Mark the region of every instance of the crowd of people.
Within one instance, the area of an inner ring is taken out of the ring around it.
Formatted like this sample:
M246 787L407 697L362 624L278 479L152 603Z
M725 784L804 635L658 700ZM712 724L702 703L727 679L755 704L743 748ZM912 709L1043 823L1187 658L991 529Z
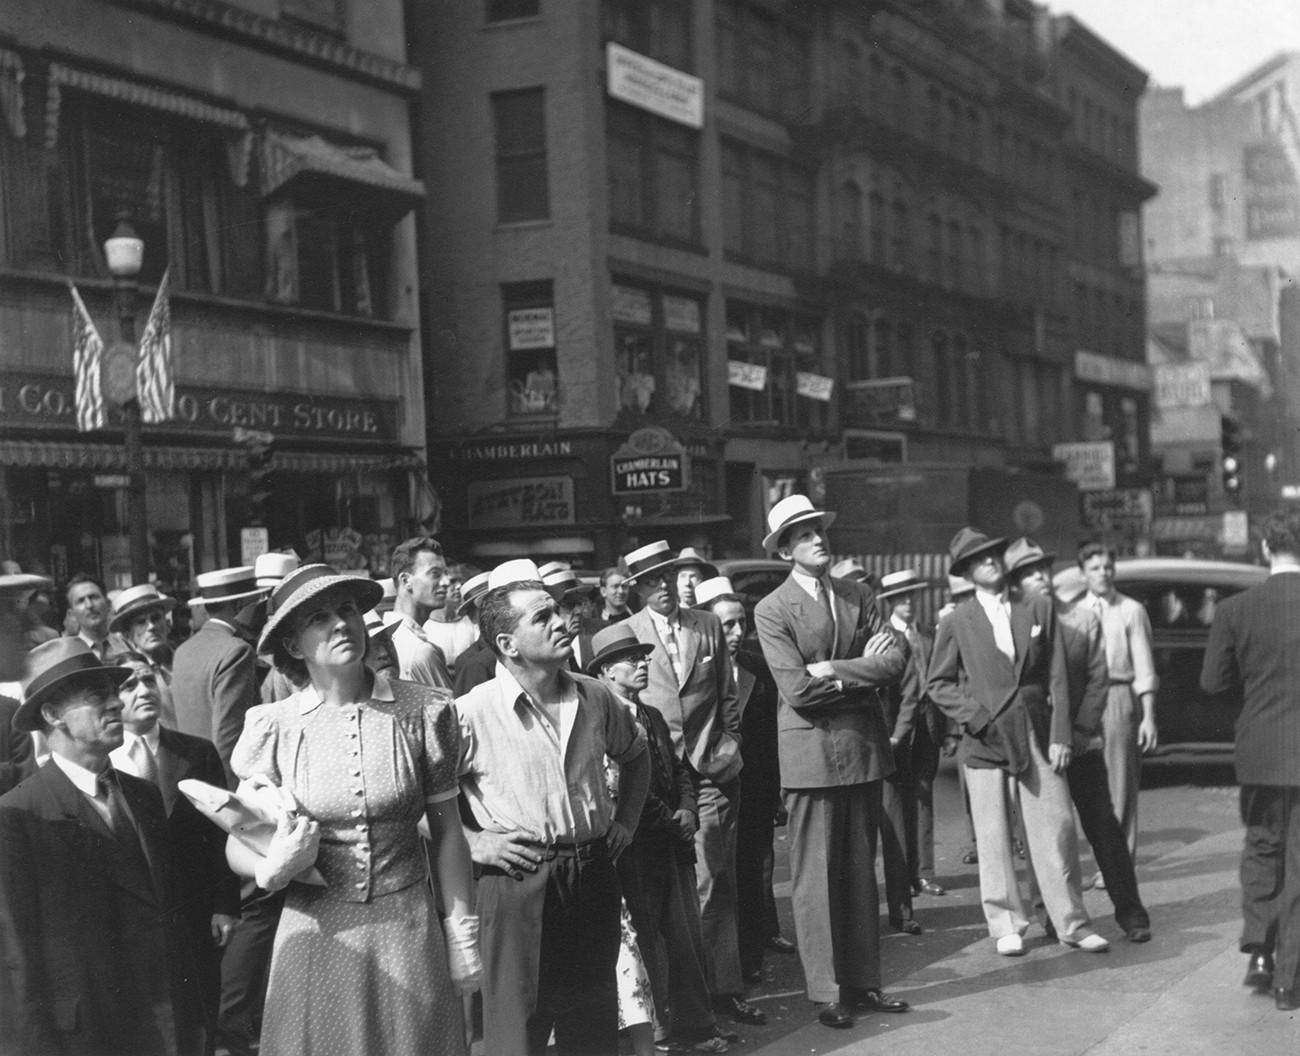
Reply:
M66 632L45 625L50 581L21 573L0 578L1 677L14 680L0 699L0 1054L163 1054L465 1053L476 1037L490 1056L543 1053L724 1052L766 1014L746 996L770 951L798 955L819 1023L846 1029L860 1012L906 1013L909 1004L883 991L876 857L882 855L888 927L920 934L914 899L945 895L935 873L933 785L942 755L957 755L987 929L999 955L1022 956L1031 925L1085 953L1109 948L1082 903L1088 885L1106 889L1128 942L1152 938L1135 871L1139 756L1157 745L1150 632L1144 608L1113 589L1114 553L1092 544L1053 578L1056 555L966 527L951 541L950 599L933 628L919 626L916 597L931 585L909 568L873 580L854 560L831 561L831 513L796 494L773 505L764 546L790 563L790 576L752 608L701 552L658 541L633 549L592 588L564 563L511 559L489 570L449 562L436 539L418 536L396 546L387 583L272 552L248 566L201 573L187 606L142 583L110 597L91 575L68 581ZM1292 1003L1299 937L1281 904L1300 871L1279 866L1295 795L1271 771L1242 802L1247 828L1247 983ZM1204 675L1209 689L1256 677L1255 639L1270 619L1223 601ZM774 828L788 825L794 941L781 934L772 887ZM236 805L258 804L270 830L259 844L239 827L214 824L193 783ZM1300 571L1300 522L1280 520L1268 538L1275 570ZM1099 863L1096 878L1082 877L1074 811Z

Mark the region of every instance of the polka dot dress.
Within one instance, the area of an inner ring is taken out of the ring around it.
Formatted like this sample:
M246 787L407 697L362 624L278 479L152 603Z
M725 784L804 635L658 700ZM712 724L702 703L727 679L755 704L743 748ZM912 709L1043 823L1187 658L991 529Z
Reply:
M274 945L261 1038L261 1056L382 1056L386 1054L465 1054L460 1000L448 978L442 932L429 887L424 857L416 829L426 799L454 795L458 732L450 704L429 696L422 687L391 682L394 700L383 700L385 683L378 681L371 702L342 706L322 704L310 690L280 702L251 709L232 763L241 779L258 772L292 790L306 811L319 823L322 836L317 866L327 886L290 885Z

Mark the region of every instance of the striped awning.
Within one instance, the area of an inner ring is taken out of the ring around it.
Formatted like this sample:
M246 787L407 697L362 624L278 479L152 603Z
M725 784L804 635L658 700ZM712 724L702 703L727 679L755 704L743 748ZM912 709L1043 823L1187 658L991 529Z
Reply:
M299 177L318 177L366 187L398 197L411 206L426 195L423 183L403 174L382 160L374 148L333 144L318 136L298 136L269 129L263 138L261 195L269 196Z
M53 62L49 68L49 89L46 108L46 148L51 149L57 144L61 88L66 88L85 92L126 104L155 110L221 128L231 133L248 134L252 130L246 115L237 110L217 105L180 90L159 87L120 77L83 70Z
M123 445L19 440L0 440L0 465L27 468L123 472L126 468L125 449ZM364 454L346 452L296 451L275 451L272 464L275 469L290 472L329 474L423 469L424 464L417 455L410 453ZM247 468L247 452L242 449L211 447L149 446L144 447L145 468L160 470L241 470Z

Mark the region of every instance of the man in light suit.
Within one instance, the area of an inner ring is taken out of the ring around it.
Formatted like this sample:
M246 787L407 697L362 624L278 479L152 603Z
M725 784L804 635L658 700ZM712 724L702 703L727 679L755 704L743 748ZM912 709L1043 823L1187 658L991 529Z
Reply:
M649 687L641 693L641 702L661 712L669 727L676 752L697 778L698 828L696 832L696 876L705 953L705 972L716 1011L743 1023L762 1025L766 1015L744 1000L737 927L736 838L738 824L741 724L734 678L721 625L714 615L681 607L676 591L679 562L664 540L636 549L623 559L643 607L626 621L641 642L656 647L651 655Z
M0 1054L20 1056L198 1056L205 1043L194 969L178 906L174 854L160 793L149 783L113 770L108 754L122 742L121 704L115 692L128 671L102 665L87 645L76 638L60 638L38 647L29 654L23 704L13 720L18 732L43 731L51 751L50 762L0 799L0 939L5 971L0 980Z
M1202 690L1210 694L1239 693L1245 702L1236 726L1235 767L1240 789L1240 813L1246 832L1240 868L1244 925L1239 949L1250 957L1244 985L1266 992L1272 987L1277 1009L1287 1011L1300 1007L1300 766L1300 689L1293 674L1300 639L1300 509L1276 510L1265 523L1262 549L1271 569L1267 581L1221 602L1213 619L1200 679Z
M775 549L794 565L790 577L759 602L754 613L760 645L779 690L778 751L789 819L795 928L809 998L819 1005L819 1022L838 1029L853 1026L853 1010L904 1012L909 1006L882 993L879 942L879 897L875 875L876 838L881 812L882 782L894 769L878 688L896 683L903 674L907 654L883 623L868 586L827 576L831 555L826 530L835 515L815 509L807 496L795 495L779 501L769 513L764 549Z
M928 675L929 696L963 730L958 760L964 768L978 850L981 897L989 931L1001 956L1022 956L1029 919L1016 876L1008 809L1017 807L1048 915L1062 944L1089 952L1104 952L1110 944L1093 930L1082 902L1076 834L1065 772L1072 758L1072 728L1065 644L1050 598L1008 599L1003 558L1007 543L967 526L950 543L951 574L964 576L975 584L975 597L939 622Z

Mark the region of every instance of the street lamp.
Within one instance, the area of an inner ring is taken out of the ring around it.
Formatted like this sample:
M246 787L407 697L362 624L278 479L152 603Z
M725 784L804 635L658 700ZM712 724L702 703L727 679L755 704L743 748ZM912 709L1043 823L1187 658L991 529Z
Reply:
M135 367L138 357L136 345L134 303L144 246L125 215L119 215L117 226L103 246L108 268L114 280L114 301L118 323L118 344L109 351L105 370L110 381L109 396L120 403L124 419L124 439L128 480L127 514L131 581L136 584L148 582L150 566L146 506L146 483L143 454L141 407L135 379Z

